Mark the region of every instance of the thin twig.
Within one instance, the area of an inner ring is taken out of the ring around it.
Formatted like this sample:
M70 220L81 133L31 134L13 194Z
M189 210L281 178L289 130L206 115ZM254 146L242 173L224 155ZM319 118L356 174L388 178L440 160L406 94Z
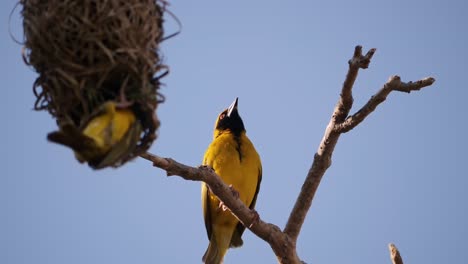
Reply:
M353 57L348 61L349 67L348 73L343 84L342 89L340 96L340 100L338 104L342 107L339 112L335 112L334 116L337 122L342 122L346 117L351 109L353 104L352 90L355 81L358 75L359 69L367 69L374 54L376 50L375 48L369 50L366 55L362 55L362 46L356 46Z
M401 256L398 250L394 244L391 243L388 245L390 253L390 257L392 261L392 264L403 264L403 261Z
M373 112L380 103L384 102L389 94L393 91L397 91L410 93L412 91L417 91L423 88L431 85L435 82L434 78L430 77L419 80L415 82L407 82L409 83L401 82L400 76L392 76L378 92L373 96L369 100L360 110L351 116L350 116L343 122L335 127L336 132L345 133L351 130L363 121L369 114Z

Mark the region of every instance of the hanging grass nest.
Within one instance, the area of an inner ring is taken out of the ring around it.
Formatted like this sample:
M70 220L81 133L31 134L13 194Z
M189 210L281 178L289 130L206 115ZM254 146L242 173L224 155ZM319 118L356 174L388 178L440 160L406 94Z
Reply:
M163 101L163 96L158 91L161 77L167 73L167 67L160 62L159 45L163 38L163 15L166 3L162 0L21 0L25 41L23 55L26 63L34 67L39 75L32 88L36 97L34 110L46 110L56 119L59 126L70 123L80 129L89 121L95 111L107 102L126 103L135 114L142 127L140 138L130 153L118 158L111 166L116 167L146 151L156 138L156 131L160 124L155 113L158 104Z

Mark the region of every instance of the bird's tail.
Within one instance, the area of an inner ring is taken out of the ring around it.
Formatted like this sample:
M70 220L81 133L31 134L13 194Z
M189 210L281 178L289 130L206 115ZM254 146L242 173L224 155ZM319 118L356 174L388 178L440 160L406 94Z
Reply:
M85 148L89 148L89 145L93 145L94 140L81 133L82 132L71 124L67 124L61 127L60 131L55 131L48 134L47 137L49 141L67 146L75 151L79 152Z
M224 257L227 252L229 245L229 240L225 243L218 243L213 235L212 237L205 253L202 258L202 261L206 264L222 264L223 262Z

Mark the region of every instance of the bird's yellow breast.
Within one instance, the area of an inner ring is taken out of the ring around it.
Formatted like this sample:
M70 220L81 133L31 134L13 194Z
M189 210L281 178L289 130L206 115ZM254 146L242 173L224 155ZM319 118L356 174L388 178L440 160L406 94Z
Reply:
M120 141L125 135L129 129L132 124L136 121L136 118L132 111L131 111L127 109L123 109L121 110L117 110L115 116L114 114L113 127L112 140L114 143Z
M261 170L261 165L260 158L253 145L244 132L236 138L232 133L225 132L218 135L210 145L205 154L204 161L204 165L210 165L227 185L232 185L239 193L239 197L248 207L255 196ZM212 194L210 199L217 200Z
M107 111L102 114L97 116L91 120L83 130L83 134L93 139L96 143L102 150L104 152L108 151L110 147L122 139L129 129L131 125L135 122L135 116L130 110L122 109L112 111Z

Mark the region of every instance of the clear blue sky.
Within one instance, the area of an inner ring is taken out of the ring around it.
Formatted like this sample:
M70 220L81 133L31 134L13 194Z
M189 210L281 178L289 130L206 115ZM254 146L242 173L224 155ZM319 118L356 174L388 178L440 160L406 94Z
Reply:
M193 166L199 165L210 141L216 116L238 95L240 112L248 132L263 160L263 181L257 205L258 212L264 220L284 226L336 102L347 70L347 62L357 44L378 49L369 69L360 72L354 91L356 111L392 74L399 74L405 82L433 75L437 80L433 87L411 94L394 93L360 126L341 137L333 157L333 164L324 177L298 241L298 253L307 263L389 263L387 243L394 242L407 263L465 263L468 250L468 194L466 116L468 53L468 5L466 1L368 1L243 1L173 1L171 9L183 23L183 33L163 44L165 62L172 68L162 92L168 100L157 110L162 123L157 141L151 148L152 153L173 158ZM36 75L21 59L21 46L13 42L8 35L8 15L16 1L6 0L0 3L1 73L3 98L0 109L3 115L0 190L0 263L10 264L179 263L200 263L208 242L201 212L199 183L187 182L175 177L169 178L145 160L136 160L119 169L93 170L76 162L70 149L46 142L46 133L56 129L54 120L46 113L32 111L34 100L31 87ZM268 245L247 230L242 248L229 251L224 263L275 263L275 258ZM21 38L21 24L16 11L10 24L13 34ZM168 17L167 32L175 30L175 23Z

